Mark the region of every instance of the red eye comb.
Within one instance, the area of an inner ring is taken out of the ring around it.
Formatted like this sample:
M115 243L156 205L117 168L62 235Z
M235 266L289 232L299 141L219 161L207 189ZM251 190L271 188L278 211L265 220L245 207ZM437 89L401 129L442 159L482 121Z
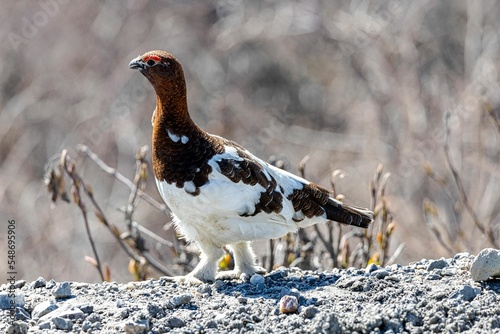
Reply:
M155 55L151 55L147 56L143 59L145 63L146 62L150 60L154 60L156 62L160 62L161 60L161 58L159 56Z

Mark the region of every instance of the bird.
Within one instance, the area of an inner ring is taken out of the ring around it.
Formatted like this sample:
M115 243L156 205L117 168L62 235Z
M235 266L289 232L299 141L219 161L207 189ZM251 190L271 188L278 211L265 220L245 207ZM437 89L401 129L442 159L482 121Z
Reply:
M332 197L330 191L301 177L276 167L257 157L242 146L233 141L206 132L193 121L188 111L186 82L182 66L173 55L165 51L156 50L145 53L129 62L129 68L137 70L148 79L156 94L156 107L152 115L152 164L157 187L162 198L172 212L172 220L177 230L188 242L196 244L200 252L199 262L191 272L183 276L170 277L173 281L197 284L204 282L212 282L217 279L237 279L265 273L265 269L256 264L256 256L251 246L252 241L278 238L310 225L332 221L367 229L373 221L373 214L370 210L346 204ZM217 272L218 260L224 255L224 249L228 249L233 255L235 269Z

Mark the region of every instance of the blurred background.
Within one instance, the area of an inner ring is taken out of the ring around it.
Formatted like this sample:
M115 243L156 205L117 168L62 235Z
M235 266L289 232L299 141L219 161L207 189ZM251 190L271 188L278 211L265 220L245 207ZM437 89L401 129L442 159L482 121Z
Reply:
M345 195L346 202L365 207L371 206L369 184L380 162L391 175L387 182L386 198L395 226L389 250L406 243L396 263L451 256L460 250L474 253L499 241L500 188L499 63L500 4L496 1L332 1L328 0L280 1L257 0L183 1L80 1L58 0L23 1L7 0L0 2L2 46L0 52L0 246L6 250L7 220L16 220L16 250L18 278L33 280L40 276L55 280L100 281L98 273L83 257L92 255L78 206L59 201L53 206L43 180L45 164L66 149L76 161L79 173L93 188L95 197L110 221L123 229L124 219L120 207L126 204L131 191L76 151L77 144L85 144L110 166L129 178L134 177L135 155L139 146L150 145L152 111L155 106L155 94L143 75L128 69L129 60L149 50L162 49L173 53L183 65L187 82L189 106L192 117L205 130L235 140L265 160L273 156L293 173L304 156L309 155L305 173L309 179L328 188L333 170L341 170L343 178L336 177L336 191ZM108 230L90 214L90 224L101 259L112 267L112 280L129 282L128 259ZM172 228L165 228L170 218L141 201L133 218L171 242L177 240ZM160 201L150 170L146 193ZM487 239L477 226L478 221L491 236ZM1 259L0 268L6 273L6 260ZM470 206L464 208L464 193Z

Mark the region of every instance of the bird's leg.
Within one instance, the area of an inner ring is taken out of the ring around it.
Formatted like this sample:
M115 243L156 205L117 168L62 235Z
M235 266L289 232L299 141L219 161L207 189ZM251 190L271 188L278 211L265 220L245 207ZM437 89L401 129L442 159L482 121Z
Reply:
M210 243L202 242L198 241L197 244L201 252L200 256L200 260L197 266L190 273L185 276L165 277L169 280L179 283L195 284L194 285L200 284L204 282L214 282L217 268L218 261L224 253L222 249Z
M229 279L240 278L241 274L246 274L249 278L253 275L257 273L264 273L267 271L265 269L259 266L255 265L256 257L249 243L250 242L241 242L232 244L228 245L228 247L232 252L234 259L235 266L234 270L219 272L216 277L218 279Z

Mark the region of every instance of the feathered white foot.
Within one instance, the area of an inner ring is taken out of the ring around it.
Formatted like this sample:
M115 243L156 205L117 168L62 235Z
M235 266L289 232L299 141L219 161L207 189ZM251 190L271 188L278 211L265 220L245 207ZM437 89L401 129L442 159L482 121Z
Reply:
M241 275L247 275L247 279L248 279L255 274L261 274L266 273L266 270L262 267L255 265L255 255L248 242L242 242L234 244L228 245L228 247L232 252L234 258L235 266L234 270L225 271L217 273L216 279L226 280L231 279L237 279L241 278Z

